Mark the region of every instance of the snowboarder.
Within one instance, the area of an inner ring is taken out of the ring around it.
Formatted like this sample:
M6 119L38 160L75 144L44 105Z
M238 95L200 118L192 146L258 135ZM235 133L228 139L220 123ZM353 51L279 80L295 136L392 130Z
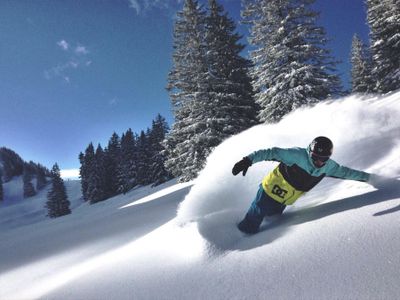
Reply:
M245 157L234 165L232 172L235 176L241 172L245 176L248 169L254 163L262 161L276 161L281 163L263 179L256 196L243 220L238 225L239 230L248 234L253 234L257 232L265 216L280 215L282 214L287 205L293 204L298 198L318 184L325 176L366 182L370 181L371 174L361 171L356 170L340 165L330 158L333 148L333 143L329 138L321 136L313 140L307 149L303 148L294 148L284 149L275 147L268 149L256 151Z

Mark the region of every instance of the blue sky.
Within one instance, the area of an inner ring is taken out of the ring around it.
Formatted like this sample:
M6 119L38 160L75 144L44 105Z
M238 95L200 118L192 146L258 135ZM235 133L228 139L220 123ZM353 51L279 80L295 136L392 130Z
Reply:
M105 146L109 138L114 131L120 134L130 128L137 132L151 125L151 120L159 113L166 117L169 123L173 122L168 95L165 90L167 73L171 67L173 22L175 13L182 7L183 0L111 0L58 1L48 0L0 0L0 145L13 149L25 159L39 162L50 168L57 161L62 169L79 168L78 154L91 142ZM352 35L357 32L367 42L368 29L365 23L365 10L363 0L320 0L314 5L321 13L321 21L332 41L330 45L336 58L344 62L339 66L347 87L349 67L348 60ZM239 0L220 0L233 18L239 19L241 6ZM239 25L238 29L242 34L247 31Z

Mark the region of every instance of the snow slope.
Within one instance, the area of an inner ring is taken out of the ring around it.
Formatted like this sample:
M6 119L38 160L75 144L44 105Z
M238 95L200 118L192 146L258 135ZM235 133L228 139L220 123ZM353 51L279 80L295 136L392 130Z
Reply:
M50 188L50 185L38 192L35 196L24 199L23 196L23 186L22 175L14 178L10 181L3 184L4 194L4 200L0 204L0 228L5 229L9 229L42 221L47 218L47 210L44 205L47 201L47 194ZM71 210L74 209L84 202L82 199L80 181L76 180L66 180L65 184L70 203ZM35 184L35 179L33 183Z
M53 220L45 219L35 223L2 229L0 235L0 299L252 299L400 299L400 257L399 219L400 203L400 181L393 180L376 188L365 183L326 179L286 211L282 218L266 220L263 231L253 236L245 236L236 230L235 224L243 217L263 176L277 164L269 162L260 163L251 167L246 177L231 175L232 164L256 149L274 146L306 146L316 135L327 135L335 142L333 159L345 165L395 178L400 176L400 93L395 93L380 99L364 99L354 96L294 112L278 124L257 126L227 140L212 153L205 168L194 183L180 184L170 182L155 189L145 187L92 206L83 204L75 208L72 215Z

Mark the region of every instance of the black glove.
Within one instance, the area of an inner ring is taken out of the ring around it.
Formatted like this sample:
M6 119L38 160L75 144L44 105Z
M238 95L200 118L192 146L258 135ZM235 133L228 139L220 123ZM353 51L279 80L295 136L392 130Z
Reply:
M232 174L236 176L238 174L242 171L243 171L243 176L245 176L249 167L252 165L252 162L249 157L244 157L243 159L235 164L232 170Z

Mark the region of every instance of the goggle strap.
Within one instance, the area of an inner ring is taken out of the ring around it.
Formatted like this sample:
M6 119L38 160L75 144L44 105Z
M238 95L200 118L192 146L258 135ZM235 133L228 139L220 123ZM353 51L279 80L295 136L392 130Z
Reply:
M313 155L317 157L324 158L330 158L330 155L321 155L316 153L312 151L311 150L311 155Z

